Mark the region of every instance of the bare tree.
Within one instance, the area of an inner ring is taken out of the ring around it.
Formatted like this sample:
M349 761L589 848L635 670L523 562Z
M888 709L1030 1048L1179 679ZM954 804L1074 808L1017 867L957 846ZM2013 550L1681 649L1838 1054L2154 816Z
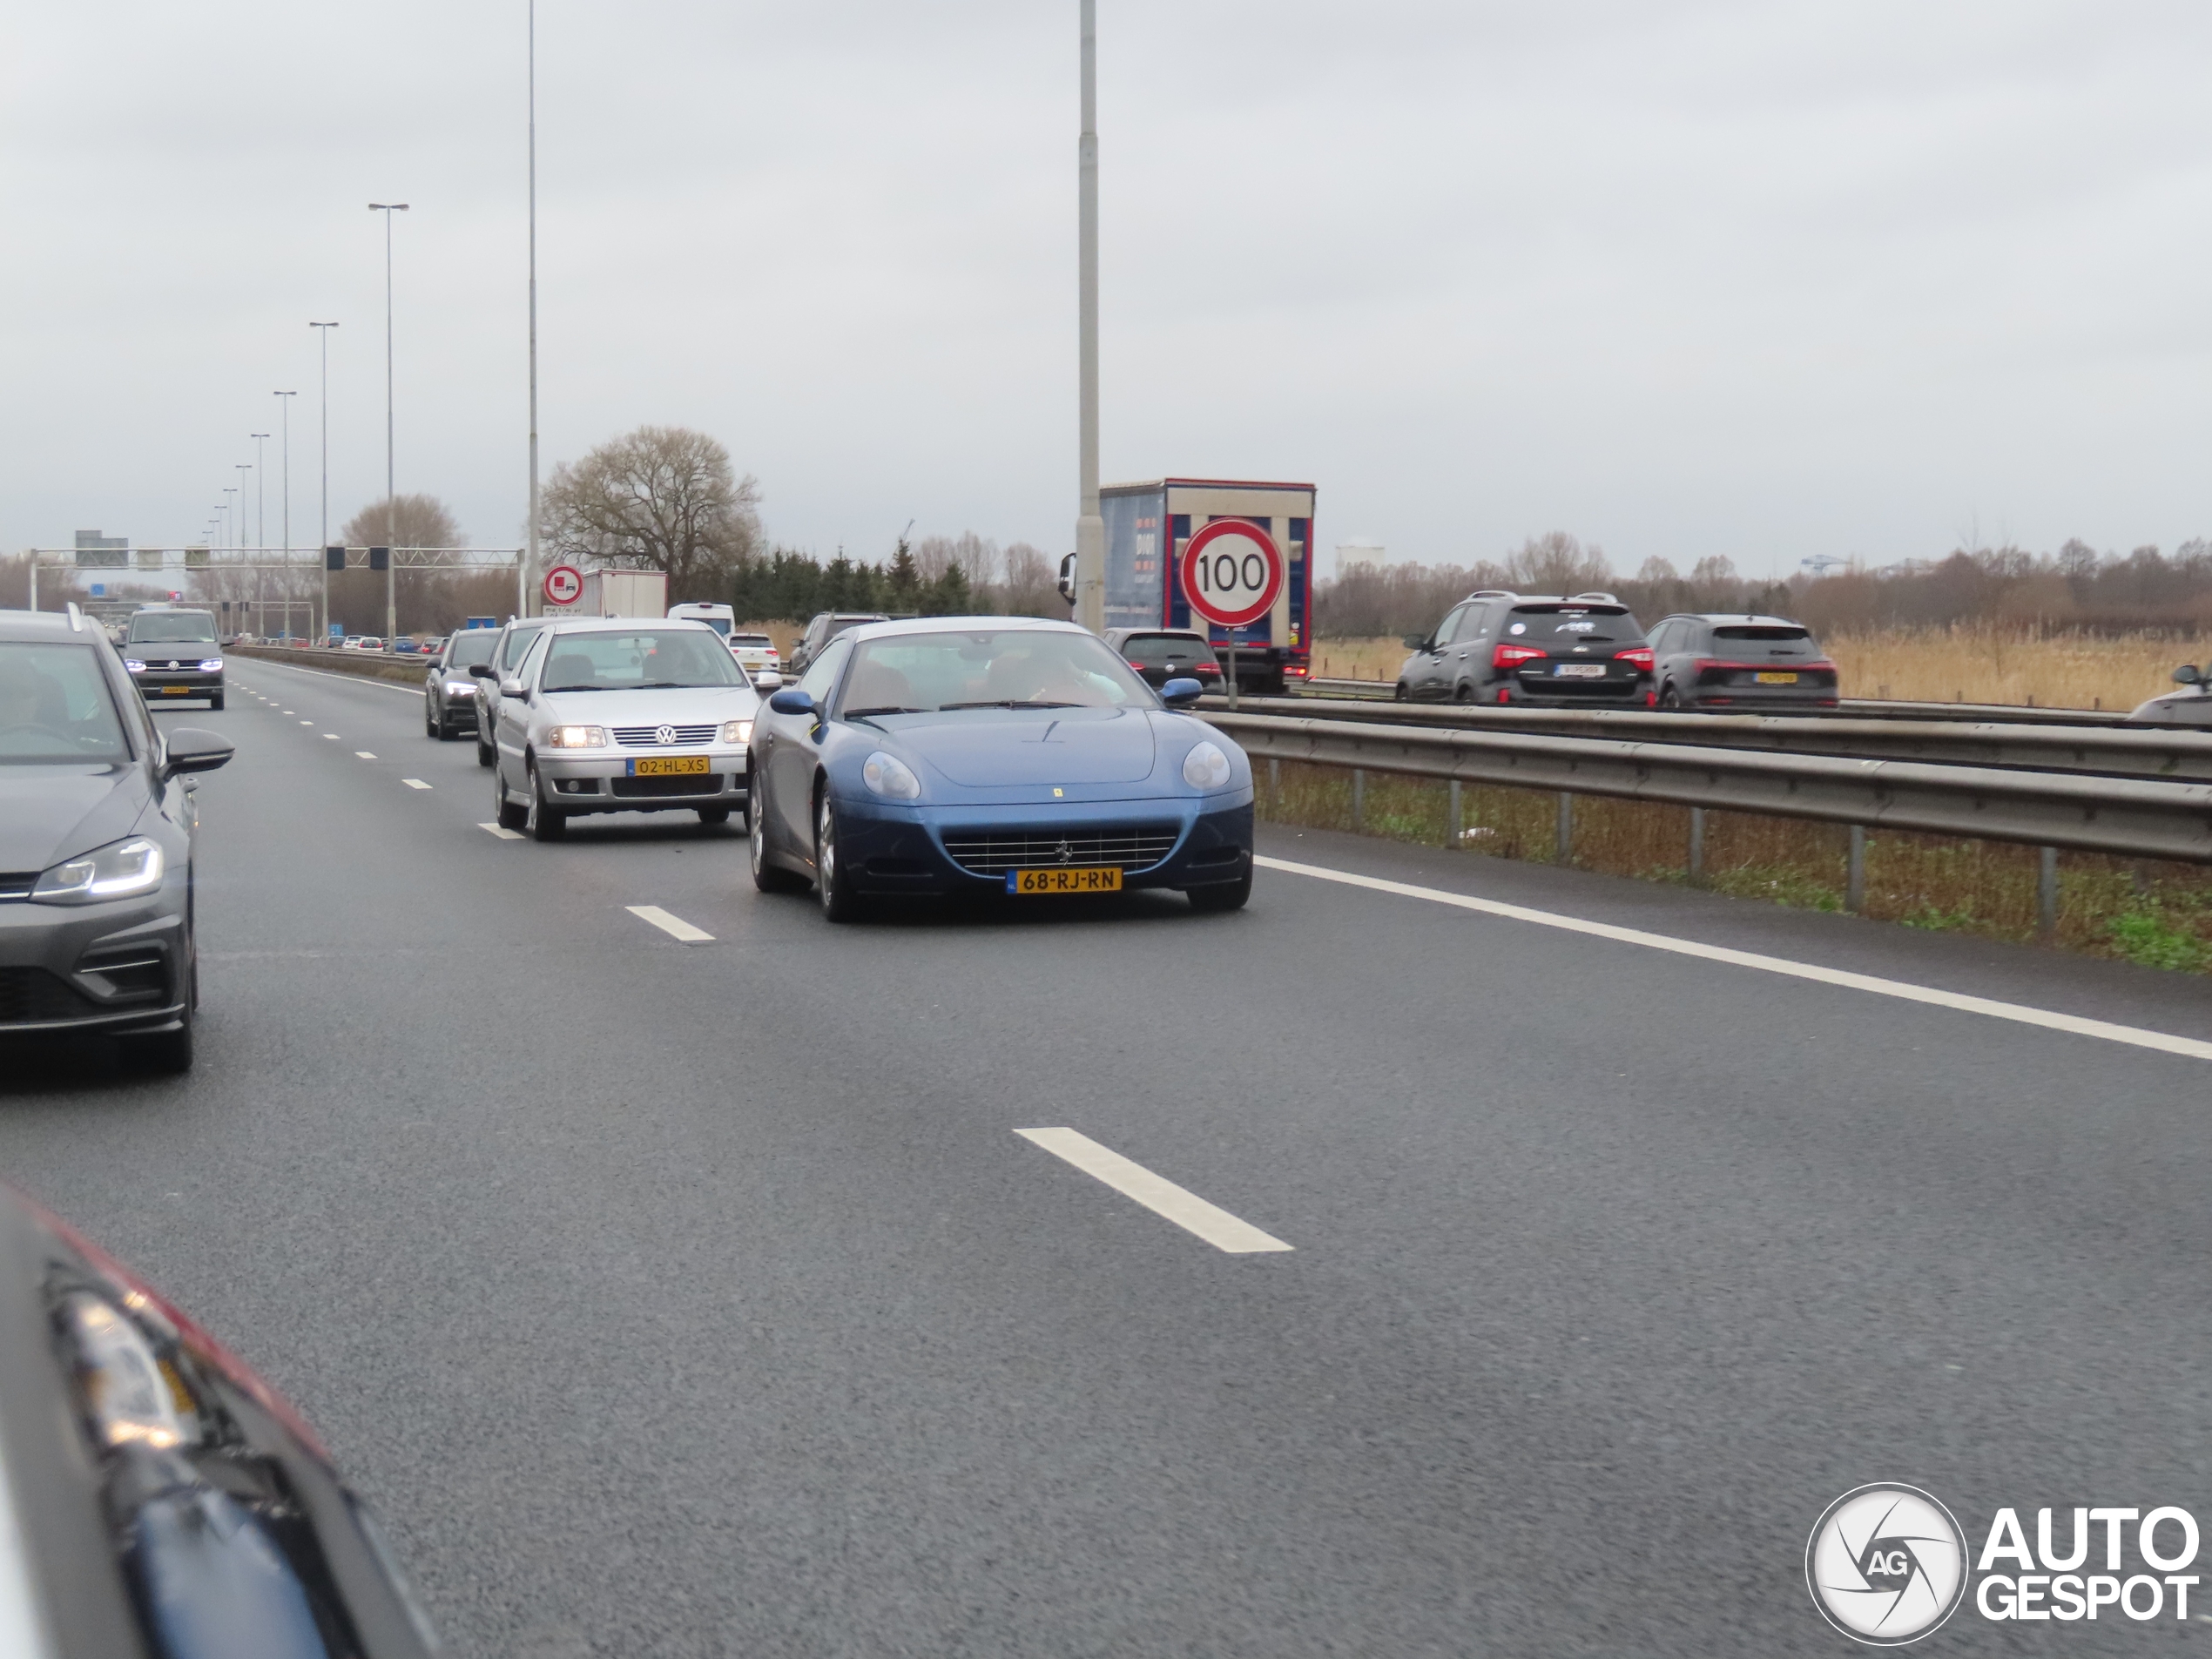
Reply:
M388 514L386 500L380 499L360 509L341 529L339 540L349 547L388 545L406 548L445 548L467 546L468 541L449 509L436 497L425 494L401 494L390 499Z
M1613 579L1611 568L1602 550L1595 544L1586 547L1569 533L1556 530L1528 540L1506 559L1505 570L1509 584L1520 591L1566 595L1602 588Z
M590 450L581 461L557 465L542 493L542 541L560 556L597 564L659 570L668 574L670 602L722 601L739 565L760 550L759 489L753 476L736 477L727 449L708 435L684 428L644 426Z
M1056 588L1056 562L1032 545L1022 541L1009 544L1003 551L1004 578L993 595L998 609L1006 614L1063 620L1069 617L1069 606Z

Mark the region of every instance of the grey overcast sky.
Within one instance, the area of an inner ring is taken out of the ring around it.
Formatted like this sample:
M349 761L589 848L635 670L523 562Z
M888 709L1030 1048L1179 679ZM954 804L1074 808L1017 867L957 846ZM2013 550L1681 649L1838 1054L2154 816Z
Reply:
M1619 565L1725 553L1748 571L1784 570L1810 554L1931 555L1970 535L2047 550L2074 535L2110 550L2211 534L2212 10L2201 1L1561 0L1539 6L1430 0L1101 0L1103 469L1109 482L1169 472L1313 481L1321 545L1370 536L1399 558L1467 562L1555 527L1602 543ZM1076 0L824 0L803 5L542 0L538 14L542 415L546 468L640 421L704 428L761 481L770 534L790 545L881 556L903 523L1066 549L1074 539ZM301 0L124 1L0 12L0 547L56 543L95 525L145 544L194 540L291 387L293 541L317 540L317 361L309 318L339 320L329 357L332 524L382 491L382 227L368 200L411 202L396 227L398 487L443 496L480 546L517 539L526 497L523 0L336 5ZM269 443L268 539L278 537L278 445Z

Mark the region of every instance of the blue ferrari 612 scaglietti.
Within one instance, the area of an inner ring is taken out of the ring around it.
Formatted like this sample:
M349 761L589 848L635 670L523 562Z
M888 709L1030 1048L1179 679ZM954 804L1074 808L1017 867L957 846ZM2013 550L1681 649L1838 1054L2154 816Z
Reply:
M1157 693L1096 637L1069 623L986 617L924 618L861 626L837 637L793 687L776 692L755 725L751 743L750 860L762 891L798 890L812 881L830 921L850 920L872 897L995 892L1013 895L1087 894L1147 887L1182 889L1197 909L1233 910L1247 902L1252 880L1253 793L1249 760L1235 742L1183 709L1199 694L1196 679L1171 680Z

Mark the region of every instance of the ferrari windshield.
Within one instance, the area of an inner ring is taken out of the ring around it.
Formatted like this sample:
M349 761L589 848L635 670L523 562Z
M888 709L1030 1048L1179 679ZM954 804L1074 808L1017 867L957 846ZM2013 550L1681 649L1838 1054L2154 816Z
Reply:
M848 718L876 712L926 712L967 708L1073 707L1109 708L1157 706L1155 698L1123 660L1092 635L1051 631L1008 629L891 636L860 643L846 685L840 711Z
M539 689L548 693L750 685L718 636L701 627L562 632L551 641Z

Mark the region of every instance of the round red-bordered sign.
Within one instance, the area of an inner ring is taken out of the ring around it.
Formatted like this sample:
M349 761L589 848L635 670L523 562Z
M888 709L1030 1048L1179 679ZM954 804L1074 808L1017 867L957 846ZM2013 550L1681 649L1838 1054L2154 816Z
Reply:
M1197 615L1224 627L1242 627L1269 613L1282 590L1285 579L1284 560L1270 533L1249 520L1219 519L1199 529L1186 543L1179 563L1178 577L1184 596Z
M561 605L572 604L580 597L583 584L583 576L575 567L563 564L549 568L543 579L543 590L547 603Z

